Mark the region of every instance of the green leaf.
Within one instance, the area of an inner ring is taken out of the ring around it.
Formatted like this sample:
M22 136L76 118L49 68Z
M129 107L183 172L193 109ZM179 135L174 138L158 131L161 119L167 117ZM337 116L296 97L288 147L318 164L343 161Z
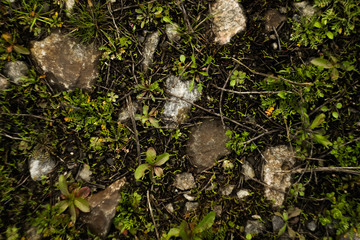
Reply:
M5 41L11 44L13 43L12 39L12 35L9 33L3 33L1 36Z
M314 27L321 28L322 26L320 22L315 22L314 25Z
M146 161L151 164L153 164L155 160L157 154L156 153L155 149L152 147L148 148L148 149L146 153Z
M156 166L160 166L167 162L169 160L170 154L168 153L164 153L158 156L156 161L154 165Z
M198 233L200 233L211 227L213 225L215 218L215 211L212 211L208 213L197 226L193 230L195 234Z
M196 60L195 57L194 52L191 56L191 62L192 60L191 67L192 68L197 68Z
M342 103L337 103L336 106L336 108L341 109L342 107Z
M325 117L326 117L324 113L319 114L316 118L315 118L310 127L310 129L314 129L318 127L325 121Z
M76 211L74 204L70 204L69 207L71 218L71 222L72 220L73 224L75 224L77 216Z
M58 214L60 214L64 212L69 206L69 204L68 200L63 200L59 202L54 206L57 208L58 208Z
M283 234L285 231L287 226L285 223L284 226L279 230L278 234L279 236Z
M169 16L164 16L162 19L163 21L167 23L171 23L172 22Z
M326 33L326 34L329 39L333 39L334 37L333 33L329 31L327 32Z
M294 217L296 217L300 215L302 210L296 207L297 208L288 211L289 215L288 218L290 219ZM300 186L299 187L300 189Z
M166 237L166 239L170 239L172 237L179 237L180 233L180 229L178 228L171 228L167 234Z
M134 175L136 180L138 180L142 178L143 177L144 177L146 171L150 169L152 167L148 164L147 163L139 165L135 171Z
M314 141L318 143L323 145L324 147L329 148L327 147L332 145L332 144L327 138L327 137L320 134L315 134L313 135L314 137Z
M314 58L316 59L312 59L310 62L315 65L319 67L322 67L328 69L333 67L332 63L329 61L325 59L321 58Z
M290 239L295 239L296 235L295 231L290 227L288 225L288 232Z
M339 116L338 112L334 112L336 111L332 112L332 116L336 119L340 118L339 117Z
M75 205L80 211L85 212L90 212L90 207L88 201L82 198L75 198L74 203Z
M68 190L68 188L65 177L64 175L60 175L59 178L59 188L62 194L66 196L69 196L70 194Z
M182 240L191 240L190 230L188 224L184 221L183 220L179 227L179 236L180 236Z
M278 93L278 96L283 99L287 99L286 98L287 93L283 92L279 92L281 93Z
M330 74L332 80L335 81L339 78L339 71L335 68L333 68L331 72L331 76Z
M17 53L25 55L29 55L30 53L30 52L27 48L20 45L14 45L14 49Z
M185 63L186 57L184 55L180 55L180 62Z

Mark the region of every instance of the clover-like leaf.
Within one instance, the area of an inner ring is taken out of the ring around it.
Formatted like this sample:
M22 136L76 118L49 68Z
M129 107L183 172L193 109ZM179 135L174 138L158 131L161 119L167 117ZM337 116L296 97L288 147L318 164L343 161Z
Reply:
M167 162L169 160L170 154L168 153L164 153L160 155L157 158L155 164L154 162L154 166L160 166Z
M67 198L70 194L68 190L68 188L65 177L64 175L60 175L59 178L59 188L62 194L66 196Z
M90 207L88 201L82 198L75 198L74 203L75 205L80 211L85 212L90 212Z
M146 163L144 164L142 164L137 167L134 174L136 180L138 180L142 178L143 177L144 177L146 171L150 169L151 167L152 166Z

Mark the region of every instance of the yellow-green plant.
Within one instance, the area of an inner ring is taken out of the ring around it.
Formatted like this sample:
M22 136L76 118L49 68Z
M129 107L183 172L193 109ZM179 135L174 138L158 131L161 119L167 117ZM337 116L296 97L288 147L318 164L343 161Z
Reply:
M75 224L77 217L79 214L79 210L83 212L90 212L90 207L88 202L85 198L90 194L90 188L88 187L77 188L71 189L69 190L66 180L64 175L60 175L58 185L59 183L59 188L62 194L61 197L63 200L57 203L55 207L58 207L58 213L60 214L64 212L68 207L69 209L72 223Z
M144 177L147 171L150 170L150 176L153 181L154 175L154 173L157 177L161 177L163 174L163 169L159 167L164 164L168 161L170 156L169 153L164 153L158 156L154 148L150 147L148 149L146 153L146 157L145 159L146 163L139 165L135 171L135 179L138 180Z

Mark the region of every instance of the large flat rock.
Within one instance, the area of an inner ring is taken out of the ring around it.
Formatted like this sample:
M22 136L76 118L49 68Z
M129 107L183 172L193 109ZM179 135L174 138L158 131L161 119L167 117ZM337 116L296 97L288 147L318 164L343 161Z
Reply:
M98 75L98 62L101 52L97 50L94 46L86 46L78 43L73 39L66 35L59 33L53 33L42 41L32 42L32 45L30 49L32 57L38 66L47 76L49 78L52 85L61 89L62 90L73 90L77 88L88 90L90 90Z

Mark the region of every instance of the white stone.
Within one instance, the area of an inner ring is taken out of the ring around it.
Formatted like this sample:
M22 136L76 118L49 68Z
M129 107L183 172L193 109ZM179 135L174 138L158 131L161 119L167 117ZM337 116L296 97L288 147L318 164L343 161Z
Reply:
M274 206L280 206L283 204L285 196L283 192L285 192L287 188L291 186L291 174L281 172L287 168L291 168L295 162L294 153L290 151L287 146L281 145L282 146L271 147L266 150L263 155L265 159L265 163L263 167L263 173L264 183L270 186L265 188L265 197L269 200L274 201Z
M198 202L186 202L185 207L185 212L190 212L196 210L198 208L199 204Z
M87 182L90 182L91 177L92 173L90 170L90 166L88 164L84 164L82 169L79 174L79 177L83 180Z
M294 7L298 9L299 10L301 15L307 17L311 17L315 14L316 10L313 6L306 1L301 1L303 2L299 2L293 3Z
M73 10L73 8L75 4L75 0L65 0L66 11L67 9L67 12L68 10L67 15L70 16Z
M184 198L188 200L189 201L194 201L195 199L195 197L191 195L187 194L183 194Z
M226 186L220 190L221 194L225 196L226 196L230 195L235 187L235 185L230 185L230 184Z
M169 100L165 103L163 111L163 116L165 120L178 124L182 123L186 120L186 116L187 112L191 109L191 104L180 99L176 97L182 98L188 101L193 103L199 99L201 94L198 92L196 83L193 88L190 92L190 81L185 82L174 76L170 76L166 81L166 88L169 92L178 97L170 96Z
M242 31L246 29L246 18L244 14L243 10L238 1L234 0L218 0L212 6L210 12L213 17L213 30L216 36L215 38L215 42L221 45L228 43L233 36Z
M4 67L4 74L12 81L16 84L20 84L22 82L22 78L26 76L28 71L28 67L25 62L21 61L15 61L11 62L7 62Z
M242 166L242 171L245 177L245 180L247 180L255 177L255 173L253 168L250 164L249 162L245 161L244 162Z
M3 78L0 74L0 90L5 89L8 87L8 81L4 76Z
M250 191L247 189L242 189L237 192L237 197L240 199L244 198L250 195Z
M170 212L171 213L175 212L174 211L174 208L172 203L167 203L169 204L165 205L166 210Z
M29 166L30 174L31 178L35 181L40 181L43 176L45 176L51 172L52 172L55 167L55 163L51 158L49 152L45 149L41 147L37 146L34 151L29 161Z
M153 60L153 56L155 52L157 46L159 42L160 36L158 32L157 31L151 34L147 37L145 42L144 45L143 55L144 59L142 63L144 71L147 71L149 66L152 64Z
M190 173L180 173L182 174L177 174L173 185L177 188L181 190L188 190L195 187L195 181L193 175Z
M167 36L170 41L176 41L180 40L181 36L179 32L176 30L180 27L175 23L171 23L173 24L167 24L165 30Z

